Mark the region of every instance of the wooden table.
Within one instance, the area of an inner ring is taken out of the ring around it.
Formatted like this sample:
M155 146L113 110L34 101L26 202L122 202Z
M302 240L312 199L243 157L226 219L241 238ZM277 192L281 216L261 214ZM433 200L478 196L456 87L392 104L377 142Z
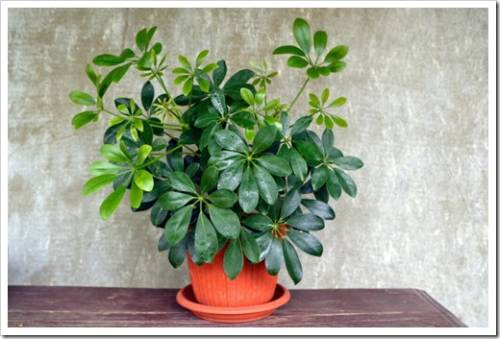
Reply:
M188 311L178 306L175 300L176 289L110 288L72 287L8 286L8 322L10 327L87 327L146 326L150 327L209 326L222 326L195 317ZM336 289L302 290L291 290L292 297L290 302L265 319L236 326L293 327L459 327L465 326L461 321L423 291L414 289Z

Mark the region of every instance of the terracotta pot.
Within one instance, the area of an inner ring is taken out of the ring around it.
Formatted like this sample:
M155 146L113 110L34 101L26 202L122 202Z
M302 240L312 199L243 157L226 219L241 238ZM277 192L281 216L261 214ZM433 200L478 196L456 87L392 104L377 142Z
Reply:
M214 306L231 307L259 305L269 302L273 297L277 283L277 275L273 276L268 273L263 262L258 264L253 264L245 259L243 268L239 275L233 280L228 279L224 273L223 262L224 250L221 250L214 258L213 262L209 264L196 265L187 254L189 272L190 274L194 295L198 302L205 305Z

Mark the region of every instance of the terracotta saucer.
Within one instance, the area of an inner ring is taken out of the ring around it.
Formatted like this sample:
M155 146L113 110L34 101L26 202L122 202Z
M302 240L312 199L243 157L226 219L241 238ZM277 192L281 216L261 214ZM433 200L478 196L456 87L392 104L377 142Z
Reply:
M191 285L188 285L178 291L176 298L177 302L183 307L189 310L195 315L203 319L215 322L228 323L239 323L248 322L264 318L268 316L276 309L282 306L288 302L290 298L290 294L289 290L278 283L272 300L266 303L254 306L232 307L221 307L204 305L197 302L194 296Z

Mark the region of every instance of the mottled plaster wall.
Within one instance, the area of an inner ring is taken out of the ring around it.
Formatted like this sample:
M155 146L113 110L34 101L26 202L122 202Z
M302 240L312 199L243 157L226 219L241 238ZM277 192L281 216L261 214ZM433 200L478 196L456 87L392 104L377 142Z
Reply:
M306 274L300 288L411 287L424 289L471 326L487 326L487 10L453 9L361 9L205 10L166 9L162 10L10 9L9 18L9 284L179 287L187 282L185 267L176 271L169 266L166 256L155 251L159 231L150 225L148 213L132 214L124 205L108 223L99 220L98 207L106 192L87 198L80 194L88 163L97 158L105 123L75 132L70 128L70 119L77 109L68 102L69 89L91 89L83 71L86 63L96 54L106 51L117 52L132 43L135 32L145 25L158 25L158 35L172 55L183 53L192 57L199 49L208 48L213 56L226 58L231 72L265 56L281 74L271 93L289 101L302 79L302 72L285 68L285 58L271 56L271 50L279 44L291 42L290 25L297 15L311 20L315 28L326 28L335 43L346 43L351 47L346 71L336 76L313 83L309 90L318 90L330 85L333 94L350 97L349 129L337 132L337 142L348 153L359 155L365 161L366 167L354 175L359 185L360 195L354 200L345 197L334 204L338 216L321 235L326 249L322 259L302 256ZM136 95L135 77L128 77L124 84L112 90L116 94ZM306 112L305 99L296 110ZM280 280L292 286L285 273Z

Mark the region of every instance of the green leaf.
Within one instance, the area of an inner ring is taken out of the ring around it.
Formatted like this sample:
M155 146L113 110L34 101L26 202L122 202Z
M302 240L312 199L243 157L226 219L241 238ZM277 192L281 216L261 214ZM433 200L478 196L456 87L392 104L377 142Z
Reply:
M240 90L240 94L243 100L249 105L254 105L255 103L254 95L253 94L249 89L242 87Z
M308 61L302 57L296 56L295 55L288 58L287 64L289 67L298 68L304 68L309 65Z
M213 203L216 206L222 208L230 208L235 204L238 199L237 195L233 192L225 189L215 191L208 196L209 201Z
M316 230L320 230L324 228L324 224L323 220L319 217L311 214L297 214L286 220L287 224L295 228L306 231Z
M100 151L102 156L108 160L114 162L121 163L125 162L129 162L129 158L122 151L117 145L107 144L105 144L101 146L101 150Z
M252 78L255 74L253 71L246 69L242 69L231 76L225 84L223 88L225 92L227 92L231 89L234 88L238 88L238 94L239 92L239 88L241 88L246 82Z
M329 89L327 88L325 88L322 92L321 96L321 100L325 105L329 97L330 93Z
M284 239L283 242L283 253L287 270L290 276L296 285L302 278L303 272L301 263L295 250L293 246L288 240Z
M227 109L224 92L221 90L217 88L212 91L210 98L211 102L213 106L219 113L223 115L227 113Z
M151 223L155 226L164 226L166 220L169 214L169 211L164 210L159 204L160 203L155 203L152 208L150 217Z
M113 69L113 70L108 73L101 83L98 90L98 95L102 98L112 82L118 83L123 77L127 72L131 65L132 64L128 63L126 64L118 67Z
M246 167L242 177L241 184L239 188L239 204L245 213L249 213L257 207L259 200L259 193L257 184L256 179L250 167Z
M176 245L170 248L169 252L168 259L171 265L175 268L177 268L181 266L185 259L186 251L185 245L184 242L181 242Z
M85 111L75 115L72 120L72 124L75 129L79 129L87 124L92 121L96 121L98 117L97 113L93 111Z
M134 175L134 181L137 185L140 188L145 191L149 192L153 189L154 183L153 175L147 171L145 170L137 170Z
M332 148L334 143L334 136L333 132L329 129L325 129L322 135L321 141L322 143L323 149L327 154L328 150Z
M332 208L327 204L321 201L309 199L302 199L302 205L304 205L310 212L319 217L326 220L331 220L335 218L335 214Z
M239 126L248 129L252 129L256 123L256 121L252 114L253 113L251 113L247 111L241 111L231 115L231 120Z
M195 194L197 193L196 190L194 183L192 181L186 173L178 171L175 171L168 174L168 178L173 189L174 189L178 191L187 192Z
M156 26L152 26L147 32L145 42L145 48L146 50L153 36L156 31L157 27Z
M255 239L247 230L243 229L242 229L240 233L240 240L242 249L245 256L250 262L254 263L258 263L260 260L260 249Z
M348 174L341 170L337 168L335 168L335 173L336 173L342 188L349 196L354 197L357 195L357 187L355 183L351 177Z
M312 107L316 108L320 108L321 104L320 100L319 100L318 96L313 93L310 93L309 96L309 105Z
M312 186L314 191L316 191L320 189L326 183L328 175L328 168L324 166L320 166L320 167L315 168L311 179Z
M74 104L82 105L86 106L95 105L96 102L94 97L89 94L85 92L74 90L76 91L71 91L69 96L71 100Z
M347 121L339 116L335 115L332 115L332 118L335 123L336 124L340 127L344 128L348 127L348 125Z
M327 188L328 192L334 199L338 199L341 195L342 189L338 178L335 172L331 170L329 170L329 174L327 180Z
M139 208L143 199L143 191L137 186L135 182L132 182L130 192L130 204L132 208Z
M164 234L167 241L170 246L173 246L177 244L186 236L191 218L193 210L192 206L185 206L177 211L170 217L165 226L164 230Z
M281 177L287 176L291 174L291 169L288 162L284 159L274 155L264 155L257 158L256 162L269 172L274 175Z
M125 187L121 187L119 188L118 188L107 196L102 203L99 210L101 218L104 220L108 220L111 215L112 215L119 205L123 198L125 193L126 189Z
M170 248L170 247L165 238L164 234L162 234L158 242L158 251L162 252Z
M144 28L137 33L136 38L136 44L138 48L142 51L143 51L146 49L147 39L147 28Z
M94 85L97 88L99 84L99 79L100 77L91 64L87 64L86 69L86 73L89 79Z
M296 18L293 24L293 33L295 38L297 42L301 48L305 53L309 53L311 46L311 34L309 24L305 20L301 18Z
M261 214L253 214L243 220L242 223L246 226L258 231L265 231L269 230L273 222L272 221L269 217Z
M257 165L254 168L254 172L258 187L259 187L259 192L262 199L268 204L274 204L278 196L278 188L274 179L267 170Z
M201 114L195 121L194 125L198 128L205 128L211 125L216 123L219 119L220 115L214 112L208 112Z
M92 175L97 176L105 174L117 174L121 171L123 171L123 167L121 166L116 165L104 160L99 160L91 163L89 167L89 170Z
M281 208L280 218L284 219L286 218L296 211L300 204L301 198L300 194L297 189L294 189L287 193L287 194L284 199Z
M225 189L233 191L237 188L241 181L243 173L243 161L236 161L230 166L221 173L218 184L218 189Z
M121 57L125 59L130 59L136 56L132 49L128 48L126 48L121 52L120 57Z
M198 67L203 63L204 59L208 56L209 52L209 50L205 50L207 49L203 50L197 55L195 63L196 65L196 67Z
M313 80L319 78L320 74L318 68L316 67L311 67L307 69L307 74L309 78Z
M265 265L267 270L269 274L274 275L278 275L283 259L282 241L276 238L272 238L271 244L267 254L265 258Z
M295 135L299 134L303 132L308 128L312 121L312 117L310 116L306 116L300 118L295 122L291 128L290 132L292 136Z
M217 234L214 227L210 221L203 212L200 212L196 226L195 233L195 241L194 239L195 250L198 255L203 262L210 262L215 254L218 248L218 241Z
M193 84L193 78L189 78L189 79L185 81L183 86L182 89L183 94L187 96L188 95L191 93Z
M273 125L269 125L260 129L257 133L254 140L253 147L253 153L258 154L268 149L272 145L276 138L277 130Z
M217 186L218 178L218 171L216 166L210 166L204 170L202 176L200 184L200 188L201 192L206 192L210 191L216 187Z
M234 280L239 274L243 268L244 263L242 251L238 240L231 240L225 252L223 261L224 271L226 275L230 280Z
M148 157L152 150L152 146L148 145L145 144L140 147L137 152L137 158L135 162L136 165L142 165L147 157Z
M327 33L323 31L319 31L315 32L313 40L314 40L314 45L315 51L317 55L321 55L325 48L327 43Z
M217 62L217 66L218 66L213 72L212 78L216 86L219 86L222 82L227 72L227 68L226 64L224 60L220 60Z
M358 158L353 156L344 156L333 159L333 163L346 170L356 170L364 166L363 161Z
M308 254L315 256L321 256L323 252L323 247L319 240L315 237L309 233L296 230L289 227L287 235L293 243L303 251Z
M236 239L239 235L241 226L240 225L239 219L235 212L229 209L225 209L221 208L211 205L209 205L208 209L211 221L217 230L220 234L227 238Z
M100 190L101 189L105 186L112 183L116 178L117 176L114 174L102 174L104 175L97 176L90 179L84 185L82 193L85 195L89 195Z
M230 130L221 130L215 133L215 139L218 144L225 149L235 151L241 153L246 153L248 150L246 143L242 140L240 136L234 132Z
M164 209L169 211L173 211L178 209L184 206L195 198L194 196L184 193L174 191L170 191L163 194L158 200L159 205Z
M152 104L154 97L154 88L150 81L147 81L143 86L141 93L141 99L143 106L146 111L150 111L149 110Z
M330 116L326 115L325 116L325 125L327 129L332 129L334 124L332 118Z
M348 51L348 46L344 45L338 45L329 51L324 60L327 63L331 63L335 61L339 60L343 58L347 55Z
M345 97L339 97L332 101L328 107L336 107L341 106L347 103L347 98Z
M305 56L305 53L299 48L295 46L291 45L285 45L277 48L273 51L273 55L288 54L290 54L300 56Z
M297 149L306 161L314 165L318 164L322 159L322 154L321 150L317 144L311 141L305 140L298 140L294 142L294 144Z
M121 56L117 56L109 54L102 54L97 56L93 59L93 63L96 65L101 66L112 66L117 65L122 63L126 60L125 58Z
M342 61L334 61L333 63L328 66L329 70L333 73L342 71L346 66L346 63Z
M178 59L181 64L184 68L188 70L192 70L192 67L189 61L186 57L182 55L178 55Z
M288 157L289 159L290 165L295 176L296 176L302 181L304 180L306 176L308 171L308 167L306 162L298 152L293 148L291 148L288 153Z

